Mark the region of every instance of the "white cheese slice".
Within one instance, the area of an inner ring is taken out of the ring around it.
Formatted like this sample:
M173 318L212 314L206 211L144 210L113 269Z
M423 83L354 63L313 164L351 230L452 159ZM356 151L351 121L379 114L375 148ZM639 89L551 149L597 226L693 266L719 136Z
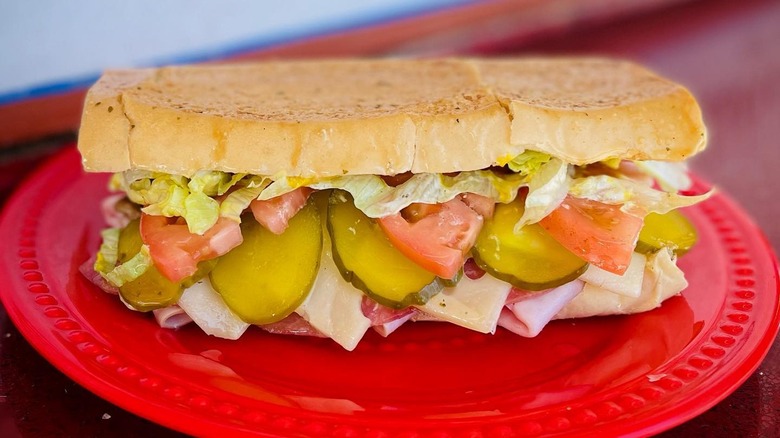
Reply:
M579 279L584 281L588 284L602 288L618 294L630 297L639 297L642 291L642 286L645 268L647 261L646 255L634 252L632 255L631 261L626 271L623 275L618 275L604 270L591 264L586 271Z
M245 332L249 325L234 314L224 302L219 293L215 291L206 277L185 290L179 300L178 304L201 329L207 334L226 339L236 340Z
M464 276L455 287L445 289L430 299L425 305L416 307L429 316L483 333L495 333L499 316L512 286L487 274L476 280L472 280Z
M661 250L647 258L647 262L645 266L641 294L637 297L632 297L616 294L611 291L601 287L586 283L584 290L559 312L554 319L577 318L600 315L639 313L657 308L666 299L681 292L687 285L684 274L676 264L672 253L667 250Z
M352 351L357 345L371 325L371 321L363 314L361 306L363 293L354 287L342 277L336 266L331 254L331 243L328 233L323 233L323 250L318 274L310 292L305 301L296 309L297 313L323 334L331 338L347 350Z

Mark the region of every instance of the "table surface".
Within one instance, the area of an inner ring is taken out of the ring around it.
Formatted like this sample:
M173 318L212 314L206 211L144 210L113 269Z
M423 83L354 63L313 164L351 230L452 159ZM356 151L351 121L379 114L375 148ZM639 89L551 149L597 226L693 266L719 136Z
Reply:
M686 84L699 99L710 131L709 151L694 159L693 169L736 199L761 227L775 250L780 249L780 203L774 202L775 168L780 162L780 88L777 84L780 74L780 2L752 0L715 0L706 2L694 2L610 24L562 29L558 34L542 39L525 38L475 50L483 54L530 53L598 53L626 57L640 61L667 76ZM22 337L0 308L0 436L175 436L179 434L151 423L98 398L63 375L46 362ZM716 437L780 437L780 342L776 341L764 361L739 389L707 412L661 435L665 437L701 436Z

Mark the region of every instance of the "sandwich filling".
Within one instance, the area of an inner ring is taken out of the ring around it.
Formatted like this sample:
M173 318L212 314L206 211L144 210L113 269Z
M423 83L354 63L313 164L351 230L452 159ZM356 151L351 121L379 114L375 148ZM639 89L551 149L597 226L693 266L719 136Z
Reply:
M97 257L82 269L102 289L117 294L129 309L153 312L162 326L176 328L193 321L209 334L236 340L252 324L272 332L327 336L351 351L370 327L386 336L407 321L445 321L488 334L500 326L523 336L536 336L551 319L597 315L606 308L592 303L609 303L610 313L631 313L649 310L687 285L675 261L695 243L696 231L677 209L705 200L710 194L686 196L691 184L683 164L672 162L608 160L578 167L541 152L528 150L496 167L448 174L353 175L311 178L201 171L190 177L138 170L114 174L109 187L118 193L105 200L104 213L109 224Z

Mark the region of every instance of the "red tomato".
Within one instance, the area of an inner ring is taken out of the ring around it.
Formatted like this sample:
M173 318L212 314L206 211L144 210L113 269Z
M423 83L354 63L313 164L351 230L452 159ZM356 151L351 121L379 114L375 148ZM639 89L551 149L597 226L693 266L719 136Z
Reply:
M430 215L435 214L442 210L442 204L412 203L401 211L402 216L407 222L414 223Z
M379 219L379 223L391 242L407 257L425 269L443 278L453 278L464 264L465 256L472 247L483 224L483 218L458 198L439 205L432 213L413 222L408 222L400 213Z
M301 187L285 194L266 200L255 200L250 203L250 207L256 220L267 229L275 234L282 234L287 227L290 219L299 211L303 208L307 200L313 189L305 187Z
M468 206L479 214L484 218L488 219L493 216L495 209L495 201L488 197L472 193L463 193L461 196L462 201Z
M240 225L236 222L225 218L220 218L214 226L201 235L190 233L185 223L178 223L166 217L142 214L140 222L140 231L143 242L149 246L150 254L155 266L165 277L174 282L178 282L194 274L197 270L198 262L214 258L226 253L240 244L243 240L240 229Z
M594 201L567 196L559 207L539 223L548 233L565 247L588 262L602 269L617 274L623 274L627 269L643 223L643 219L620 211L620 205L609 205Z

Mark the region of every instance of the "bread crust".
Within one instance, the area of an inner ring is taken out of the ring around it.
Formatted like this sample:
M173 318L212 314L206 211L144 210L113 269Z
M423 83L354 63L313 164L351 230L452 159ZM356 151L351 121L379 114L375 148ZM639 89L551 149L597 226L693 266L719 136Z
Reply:
M349 174L392 175L405 172L448 172L479 169L502 164L525 149L544 151L578 165L608 158L682 160L704 148L706 136L698 105L687 90L632 63L598 58L519 58L498 60L462 59L388 59L293 61L109 71L87 92L78 144L86 171L119 171L141 169L186 175L205 169L268 175L322 177Z
M681 161L697 153L705 147L707 139L700 108L691 93L683 87L631 62L599 58L528 58L520 62L505 60L475 61L486 85L508 109L512 120L511 143L551 154L573 164L585 164L610 158Z

